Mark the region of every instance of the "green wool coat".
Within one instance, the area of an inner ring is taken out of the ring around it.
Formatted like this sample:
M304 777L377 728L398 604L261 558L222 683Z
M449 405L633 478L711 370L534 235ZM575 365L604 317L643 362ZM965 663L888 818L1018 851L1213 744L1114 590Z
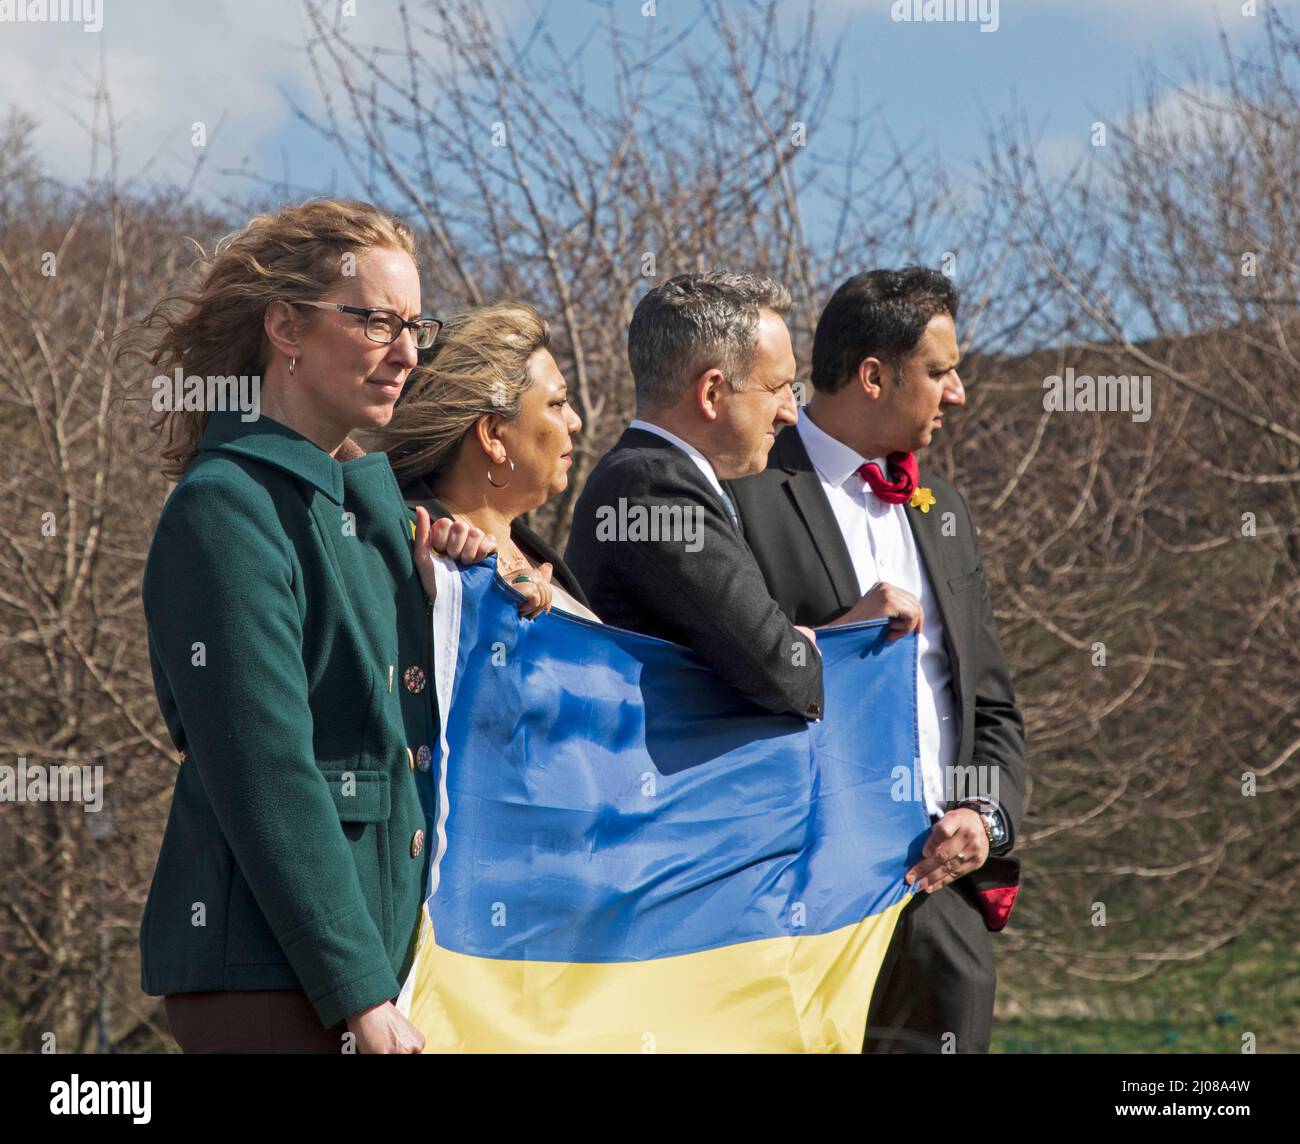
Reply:
M363 1008L396 997L413 955L436 808L429 760L437 728L429 661L429 610L412 558L412 523L385 454L374 453L341 463L302 435L267 417L244 424L236 413L212 413L196 457L166 502L147 559L143 590L150 657L158 700L181 759L170 814L141 926L142 986L146 994L302 988L326 1027Z

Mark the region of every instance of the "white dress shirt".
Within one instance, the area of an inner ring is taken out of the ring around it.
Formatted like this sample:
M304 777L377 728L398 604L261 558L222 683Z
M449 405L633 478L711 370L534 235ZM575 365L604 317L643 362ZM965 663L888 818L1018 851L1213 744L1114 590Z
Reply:
M734 523L737 519L737 513L731 498L724 490L709 459L693 445L660 426L638 419L634 419L629 423L629 428L642 430L656 435L672 443L685 452L697 466L717 493Z
M960 743L960 718L936 597L906 516L910 509L906 502L892 505L878 498L856 471L867 459L817 426L805 412L796 426L843 536L862 594L883 581L916 595L924 611L924 630L918 637L917 702L921 774L927 809L932 817L941 815L946 808L945 779L949 781ZM873 458L883 476L889 476L886 458Z

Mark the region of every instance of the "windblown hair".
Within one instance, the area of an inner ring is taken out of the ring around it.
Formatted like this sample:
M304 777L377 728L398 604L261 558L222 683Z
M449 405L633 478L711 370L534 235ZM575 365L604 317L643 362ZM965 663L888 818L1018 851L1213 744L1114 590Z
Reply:
M367 444L386 452L399 483L418 477L435 478L452 465L463 441L481 417L492 414L510 420L518 415L524 394L534 382L529 366L533 354L550 347L550 327L537 309L526 303L509 301L477 308L449 320L440 331L428 361L414 369L386 427L366 435Z
M318 199L286 207L275 213L255 216L243 229L220 239L209 253L199 246L189 286L165 296L139 324L124 331L114 360L120 369L129 359L142 359L158 373L169 374L179 367L185 376L263 376L270 359L270 346L264 331L264 315L271 301L317 301L351 272L357 257L371 249L399 249L417 258L414 234L404 222L369 203L340 199ZM162 473L171 480L179 479L193 460L210 413L206 410L156 410L151 424L160 441ZM302 329L309 329L325 312L306 308L297 311Z

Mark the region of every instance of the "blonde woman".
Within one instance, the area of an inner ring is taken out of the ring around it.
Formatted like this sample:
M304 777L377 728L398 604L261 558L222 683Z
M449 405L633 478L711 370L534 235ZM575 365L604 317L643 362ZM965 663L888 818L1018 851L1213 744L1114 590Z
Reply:
M554 607L596 621L581 586L554 549L519 518L565 490L573 457L573 437L583 424L569 402L567 384L549 350L550 332L546 320L527 303L507 302L479 308L444 323L428 366L419 368L385 428L373 436L378 448L386 450L409 505L427 509L434 519L450 517L497 539L499 574L530 601L520 611L531 616Z
M422 649L411 639L426 612L422 578L432 579L428 540L469 562L492 549L469 525L431 529L427 514L407 511L385 455L362 453L349 435L386 425L421 347L431 343L440 323L423 314L413 235L403 223L367 203L323 199L256 217L201 262L193 291L164 299L128 342L157 370L208 377L244 374L260 378L260 415L247 422L230 410L163 409L157 419L165 475L179 481L164 506L146 563L143 593L150 657L159 702L179 757L173 802L141 928L143 991L164 997L171 1031L185 1052L419 1052L423 1039L393 1004L410 961L424 887L433 791L420 791L416 757L431 749L435 731Z

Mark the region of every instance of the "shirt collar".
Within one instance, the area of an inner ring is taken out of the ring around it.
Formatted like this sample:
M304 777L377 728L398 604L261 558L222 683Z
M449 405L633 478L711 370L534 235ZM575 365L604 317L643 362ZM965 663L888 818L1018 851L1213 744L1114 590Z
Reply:
M719 494L726 501L721 484L712 465L707 456L688 442L660 426L640 419L634 419L629 423L629 428L642 430L657 435L675 445L689 455Z
M342 464L312 441L289 427L263 414L253 421L245 422L236 411L211 412L198 446L200 452L222 452L245 457L281 470L314 487L340 505L344 499L344 476Z
M834 487L839 487L868 460L875 460L883 476L888 474L886 457L866 459L850 447L827 433L814 423L805 411L799 418L796 426L811 461L824 481Z

